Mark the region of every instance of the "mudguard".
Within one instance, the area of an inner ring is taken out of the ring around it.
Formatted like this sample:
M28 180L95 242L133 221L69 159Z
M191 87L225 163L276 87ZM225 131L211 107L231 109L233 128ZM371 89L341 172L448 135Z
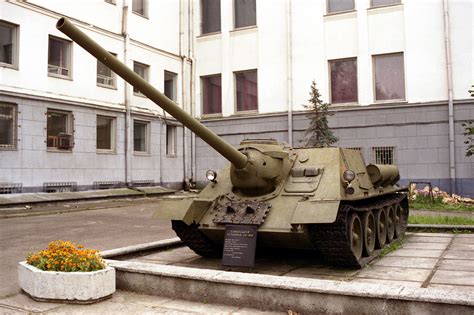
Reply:
M332 200L328 201L300 201L297 205L290 224L305 224L328 223L333 223L336 219L339 207L340 201L338 200Z
M183 221L188 225L192 223L193 221L198 222L205 212L212 205L212 201L205 199L194 199L189 198L185 199L176 199L162 200L158 202L158 210L154 211L153 218L164 220L178 220Z

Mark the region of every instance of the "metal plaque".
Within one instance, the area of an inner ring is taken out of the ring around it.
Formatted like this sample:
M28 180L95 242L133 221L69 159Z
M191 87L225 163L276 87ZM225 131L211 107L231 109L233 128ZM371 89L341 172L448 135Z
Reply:
M257 226L253 225L226 225L222 261L222 265L229 266L236 266L253 267L254 265L256 248L257 232Z

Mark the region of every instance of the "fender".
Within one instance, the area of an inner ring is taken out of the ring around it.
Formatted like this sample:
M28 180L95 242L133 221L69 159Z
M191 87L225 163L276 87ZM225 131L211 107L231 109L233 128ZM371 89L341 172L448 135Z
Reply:
M183 221L188 225L194 222L199 222L200 218L204 215L205 211L208 210L212 203L212 201L205 199L194 199L189 198L185 199L174 199L162 200L158 202L158 209L154 212L153 217L154 218L162 220L176 220Z
M338 200L327 200L323 201L300 201L297 205L290 224L305 224L328 223L333 223L336 219L339 207L340 201Z

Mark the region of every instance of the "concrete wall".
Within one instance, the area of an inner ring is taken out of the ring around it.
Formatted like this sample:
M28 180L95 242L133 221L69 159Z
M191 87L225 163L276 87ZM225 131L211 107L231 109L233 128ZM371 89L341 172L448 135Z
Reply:
M395 161L400 170L401 182L406 185L410 181L430 181L433 185L449 191L450 187L449 172L449 153L447 103L436 103L414 104L399 106L372 106L360 108L334 110L334 115L329 118L330 127L339 138L337 146L346 147L361 147L366 163L374 162L372 147L387 146L394 146ZM288 117L283 113L279 114L245 117L236 117L217 120L206 120L204 123L235 146L244 138L261 138L272 137L283 142L287 137L286 121ZM472 159L465 157L465 147L461 123L465 121L474 119L474 101L456 103L455 107L457 192L464 195L474 196L474 164ZM218 170L227 164L226 160L218 155L215 151L209 149L208 145L199 140L197 144L197 181L204 185L205 181L204 173L208 169ZM299 141L304 138L304 134L309 122L304 113L300 112L294 115L294 123L295 147L302 145Z

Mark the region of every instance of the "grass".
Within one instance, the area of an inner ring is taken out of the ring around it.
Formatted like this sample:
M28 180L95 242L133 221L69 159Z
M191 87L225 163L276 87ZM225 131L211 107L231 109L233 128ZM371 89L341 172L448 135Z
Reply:
M409 216L408 223L413 224L425 224L446 225L474 225L474 218L461 217L457 216Z
M404 239L398 239L394 241L387 246L383 248L380 254L380 257L383 257L392 252L402 247L403 247Z
M419 209L449 211L474 211L474 205L470 204L460 203L454 204L446 204L442 203L442 198L438 197L439 198L434 198L433 202L431 203L429 196L418 195L416 200L410 201L409 205L410 209L414 209L415 210Z

